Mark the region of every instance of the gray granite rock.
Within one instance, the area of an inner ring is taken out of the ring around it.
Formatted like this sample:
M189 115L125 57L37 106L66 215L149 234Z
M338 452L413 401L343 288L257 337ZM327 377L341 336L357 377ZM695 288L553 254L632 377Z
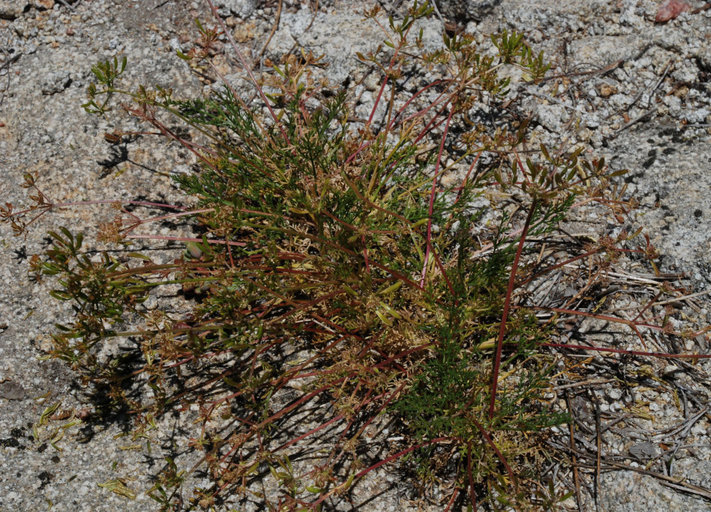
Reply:
M0 0L0 18L3 19L13 20L19 17L30 4L29 0Z
M41 89L42 94L47 95L60 93L70 86L72 80L69 71L56 71L50 73L42 80Z
M257 6L257 0L216 0L215 5L219 8L228 10L230 13L243 19L249 18L254 12Z

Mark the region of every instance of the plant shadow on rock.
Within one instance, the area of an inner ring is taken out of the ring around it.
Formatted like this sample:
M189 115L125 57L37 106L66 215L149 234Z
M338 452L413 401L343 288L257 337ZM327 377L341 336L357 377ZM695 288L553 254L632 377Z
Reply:
M542 467L550 463L549 428L571 420L547 393L566 365L551 347L565 348L569 325L580 315L639 332L658 311L654 303L671 289L662 290L632 322L594 313L594 290L606 288L606 272L626 256L651 260L657 255L647 239L618 228L614 236L571 235L561 227L578 210L595 204L608 209L617 226L624 223L631 207L601 160L583 158L581 149L552 151L529 140L529 123L502 106L510 82L497 71L518 66L532 82L543 77L548 68L517 33L492 36L494 55L479 50L471 36L444 35L442 47L427 52L416 27L432 10L417 4L400 19L383 19L376 8L365 16L382 27L386 45L359 59L383 74L368 120L353 115L352 90L332 91L313 74L320 60L311 54L287 55L270 72L255 76L226 32L226 37L257 93L250 103L228 84L199 99L179 99L166 88L125 90L118 86L127 61L116 58L96 65L85 110L107 116L116 94L131 101L122 108L194 154L202 164L198 173L174 177L192 204L183 206L135 201L121 205L116 220L101 227L101 241L124 252L86 251L82 236L64 228L50 233L52 244L43 258L32 258L34 271L59 283L52 296L72 303L75 317L54 334L53 356L66 362L90 385L101 423L131 419L135 436L174 414L200 426L172 434L191 437L187 451L168 439L165 462L149 494L166 510L252 503L259 510L300 510L336 507L340 500L355 499L358 484L384 465L398 466L425 498L442 507L549 510L570 496L559 481L546 490L539 481ZM19 234L38 216L57 208L29 174L25 182L36 204L21 213L6 204L1 213ZM201 40L183 57L199 70L220 47L220 29L198 25ZM179 242L185 250L161 262L135 247L137 240ZM139 234L156 222L196 228L201 236ZM394 84L414 71L438 75L409 96ZM213 483L183 490L193 469ZM480 120L482 107L512 113ZM180 468L180 455L199 454L192 467ZM159 209L154 217L138 218L138 207ZM177 119L187 130L173 129Z

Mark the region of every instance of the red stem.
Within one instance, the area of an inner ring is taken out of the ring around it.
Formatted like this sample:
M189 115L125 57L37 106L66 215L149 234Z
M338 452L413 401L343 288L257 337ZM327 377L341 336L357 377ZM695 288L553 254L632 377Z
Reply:
M251 67L247 62L242 53L239 49L230 31L218 13L216 8L211 0L206 0L214 16L223 32L226 36L238 59L242 67L247 73L252 83L264 104L267 108L273 120L278 127L285 141L288 143L290 142L289 138L280 119L273 110L267 98L252 71Z
M545 342L540 345L557 348L569 348L579 350L589 350L599 352L604 352L629 355L676 359L692 359L696 360L701 359L711 359L711 354L678 354L654 352L637 351L611 348L598 347L594 347L579 345Z
M470 416L470 421L475 425L482 435L486 441L491 447L503 465L507 472L513 484L516 485L516 480L515 475L510 465L505 457L498 448L489 434L477 420Z
M194 242L199 243L203 242L203 239L197 238L174 236L146 235L130 235L125 238L132 239L139 239L162 240L186 242ZM243 247L247 245L245 242L230 242L223 240L218 240L208 239L206 243L210 244L223 245Z
M78 206L85 206L107 204L133 205L160 208L169 208L177 210L184 210L187 208L185 207L168 204L140 201L102 200L93 200L91 201L82 201L58 203L46 203L39 207L48 210L59 208ZM14 217L30 213L38 208L29 208L18 212L14 212L8 217Z
M430 445L446 441L450 441L453 438L445 437L439 437L426 442L415 445L390 456L363 470L356 474L353 478L354 481L362 477L368 473L419 448ZM316 510L319 504L326 500L334 491L346 483L345 481L330 492L324 494L317 500L315 502L311 503L309 508Z
M469 491L470 501L474 511L476 512L478 510L476 497L475 486L474 478L472 468L471 451L472 449L470 441L467 446L467 477L469 481Z
M499 333L496 344L496 351L493 364L492 373L492 380L490 390L489 420L493 418L495 410L496 395L498 384L498 378L500 367L504 336L506 332L506 324L511 305L511 301L515 283L517 270L525 241L534 213L539 203L535 199L531 206L521 234L516 254L513 263L510 275Z
M445 509L444 512L449 512L455 501L459 493L459 488L455 488L455 489L449 500ZM476 508L475 511L476 512Z
M551 311L564 314L576 315L593 318L600 320L609 321L615 323L620 323L628 326L637 332L637 327L642 327L654 330L661 331L665 330L663 326L633 321L618 317L587 312L554 307L535 307L535 309L547 311Z
M426 278L429 256L432 249L431 245L432 231L432 218L436 193L436 187L439 176L439 172L441 165L441 160L445 142L448 132L449 125L455 109L452 107L448 115L441 140L436 163L429 200L428 215L429 217L427 226L426 245L426 249L421 278L420 283L420 288L424 288Z

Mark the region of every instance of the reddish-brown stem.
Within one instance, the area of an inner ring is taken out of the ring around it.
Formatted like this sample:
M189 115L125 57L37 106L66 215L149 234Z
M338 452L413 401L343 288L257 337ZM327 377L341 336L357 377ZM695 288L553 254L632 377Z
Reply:
M403 351L388 358L375 365L375 368L382 368L397 360L407 356L414 353L424 350L432 346L432 344L428 343Z
M273 320L274 323L278 323L295 314L306 309L311 308L324 301L334 298L343 293L345 293L343 289L339 289L319 297L310 301L305 302L302 304L296 303L292 303L293 308Z
M474 511L477 512L477 504L475 488L475 483L473 474L472 465L471 451L472 449L471 442L467 442L467 475L469 486L469 493L470 501Z
M597 248L579 255L568 259L564 261L553 265L544 269L517 283L517 286L522 286L528 283L545 274L581 259L591 256L601 251L601 248Z
M447 119L441 119L440 117L445 110L450 104L451 95L442 107L433 117L429 122L420 132L417 137L413 140L413 144L417 144L429 133L430 133L441 124L447 121ZM450 116L452 112L450 109Z
M427 269L430 253L432 250L432 219L436 194L436 188L439 176L439 172L441 165L441 160L444 149L444 146L447 136L450 123L455 110L452 106L447 118L441 139L434 171L434 175L432 179L432 183L429 200L427 229L426 238L426 248L420 284L420 288L424 288L426 279Z
M499 332L496 344L496 348L492 370L492 380L490 388L490 400L488 416L492 420L495 410L496 396L503 344L504 337L506 332L506 324L511 305L512 296L516 279L516 275L520 259L527 234L535 212L538 206L538 201L534 200L531 206L523 228L514 259L510 275Z
M453 440L449 437L439 437L429 441L418 444L396 453L364 469L355 475L353 479L356 480L376 469L405 455L417 449L434 444ZM317 507L338 489L342 487L347 482L344 482L331 491L322 495L319 499L310 504L310 508L316 510Z
M603 352L627 355L642 356L675 359L692 359L696 360L701 359L711 359L711 354L678 354L655 352L638 351L600 347L595 347L580 345L545 342L540 345L557 348L566 348L580 350L588 350L598 352Z
M475 425L486 441L491 447L501 462L508 474L513 484L516 485L516 480L515 475L510 465L505 457L498 448L489 434L477 420L472 417L467 418Z
M449 512L455 501L459 493L459 488L455 488L455 489L450 498L444 511L445 512ZM476 508L475 511L476 512Z
M366 272L370 273L370 267L369 263L367 247L366 243L366 239L364 234L361 235L361 240L363 244L363 255L365 264L365 268Z
M472 163L469 168L461 185L457 189L457 195L454 202L453 201L452 207L456 205L459 201L462 195L464 189L469 180L470 176L472 172L479 160L482 154L481 150L477 155Z
M275 453L288 447L304 439L336 422L341 420L345 418L344 414L340 414L332 418L326 422L320 425L297 437L292 439L278 447L273 450L272 453Z
M297 303L287 297L252 279L246 278L245 279L250 281L254 286L283 301L293 307L300 307ZM312 313L313 318L334 329L335 331L345 335L351 335L342 326L327 319L321 315L314 313Z
M391 58L377 97L372 108L369 118L366 125L366 128L370 126L371 124L377 109L377 107L381 99L388 81L389 77L387 71L392 71L393 67L402 48L402 45L399 45L395 50L394 54ZM402 35L401 41L404 41L409 33L412 27L411 25Z
M442 92L438 97L433 100L430 104L402 120L400 124L403 124L415 118L424 116L428 112L441 103L445 101L445 105L449 103L453 96L453 93ZM406 107L406 106L420 94L429 88L444 81L435 81L419 91L402 107L398 113L398 116ZM449 85L449 81L445 81L444 84ZM442 110L434 117L438 117ZM395 116L394 122L397 120L397 116ZM421 134L419 138L423 137Z
M641 318L644 313L657 302L658 299L663 295L664 291L660 291L641 309L632 321L634 322Z
M142 206L160 208L168 208L178 210L186 210L186 207L168 204L143 201L104 200L92 200L90 201L81 201L57 203L45 203L40 207L44 209L49 210L60 208L79 206L104 205L110 205L117 204ZM29 213L37 209L38 208L29 208L24 210L12 213L9 217L13 217Z
M384 78L375 101L370 114L368 120L366 124L366 128L370 127L375 114L379 103L381 99L388 81L388 75L386 74ZM391 61L390 66L391 68L394 61L395 57L394 55Z
M523 163L520 157L520 156L515 148L511 148L516 158L519 168L521 171L523 178L528 186L531 186L532 184L526 173Z
M146 219L139 219L137 220L129 226L120 230L126 233L128 233L143 224L181 217L186 216L194 215L196 214L213 212L215 208L206 209L187 211L173 214L169 214L155 217L151 217Z
M391 132L394 127L398 124L403 124L412 119L423 116L430 110L441 102L441 98L445 95L443 93L433 102L425 108L412 114L402 121L397 120L399 114L420 94L426 90L442 82L439 81L435 81L414 94L398 112L387 128L387 132ZM356 151L353 152L344 163L343 167L345 168L365 149L372 145L372 141L366 141L359 145ZM419 141L425 134L420 134L415 142ZM427 126L433 123L431 121Z
M417 449L434 444L453 440L449 437L440 437L418 444L396 453L361 471L355 475L355 479L359 479L368 473Z
M266 426L283 416L287 414L304 403L307 402L316 396L334 386L344 381L348 377L343 377L325 385L305 395L292 403L288 406L273 414L258 424L257 427L260 431Z
M346 227L355 233L359 232L359 228L342 220L335 216L330 212L324 210L322 213L326 216L333 220L341 225ZM369 233L380 234L395 234L398 233L394 230L370 230Z
M221 29L226 36L240 64L248 75L253 85L270 114L273 120L278 127L285 141L290 144L289 138L281 121L274 111L259 83L253 73L252 68L247 62L242 53L239 49L232 35L231 31L225 24L212 1L213 0L206 0L215 18L219 24Z
M171 241L192 242L201 243L205 240L199 238L172 236L150 235L128 235L127 239L138 239L161 240ZM208 239L206 243L216 245L224 245L242 247L248 245L244 242L229 242L222 240L216 240Z
M456 294L452 285L448 277L444 266L439 256L436 251L432 251L432 254L439 269L452 296L458 305L458 301L456 298Z
M205 147L190 141L178 135L155 117L155 113L153 109L149 110L145 108L139 109L124 107L127 112L135 117L148 123L155 127L160 131L162 135L177 142L197 157L201 161L212 168L215 168L214 163L201 152L212 152L212 150L208 151Z
M411 228L411 223L408 219L401 215L395 212L386 209L376 204L367 198L363 194L344 172L342 172L341 175L347 184L358 198L369 206L370 206L382 212L392 216L402 221L407 226Z
M587 312L554 307L534 307L537 309L547 311L551 311L559 313L582 316L615 323L620 323L628 326L637 332L637 328L641 327L659 331L665 331L664 327L662 326L629 320L623 318Z

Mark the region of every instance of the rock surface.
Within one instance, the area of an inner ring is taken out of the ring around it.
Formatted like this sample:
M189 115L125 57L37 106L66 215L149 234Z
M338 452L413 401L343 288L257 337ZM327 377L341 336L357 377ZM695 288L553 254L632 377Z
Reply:
M653 23L660 2L652 0L539 0L534 10L528 0L441 1L441 15L485 41L485 34L505 29L524 31L535 50L543 50L554 66L542 84L513 83L511 92L526 98L522 107L535 118L537 139L572 146L581 144L594 153L606 155L613 169L628 168L627 192L641 199L638 217L663 255L663 268L688 273L699 293L711 289L711 10L683 14L663 25ZM115 161L102 135L116 127L111 122L88 116L81 108L94 63L121 53L129 58L128 82L157 84L192 95L200 94L205 86L174 51L193 37L193 17L209 18L203 3L154 0L0 1L0 166L3 202L24 204L23 174L38 171L42 188L56 201L139 198L179 202L181 196L165 175L188 170L192 161L182 150L145 137L126 145L125 158ZM44 232L64 223L76 227L112 217L109 209L92 206L70 211L60 218L41 218L26 239L14 238L8 226L0 224L0 410L0 511L103 511L159 510L145 492L161 465L160 454L181 454L187 446L186 424L168 418L161 422L149 455L144 442L125 437L121 421L68 425L85 416L85 399L65 365L40 360L52 325L71 313L48 298L49 284L29 281L26 258L45 247ZM349 2L322 2L317 13L302 3L285 0L281 20L265 55L276 55L297 47L326 55L328 80L338 87L355 72L354 53L372 48L380 41L377 27L364 23ZM600 477L599 506L608 512L638 512L652 510L711 511L711 501L667 487L645 474L614 472ZM241 0L224 0L216 2L246 49L259 53L275 20L276 4ZM711 488L711 438L708 419L702 416L691 431L693 450L679 451L672 473L699 487ZM410 510L391 476L386 474L363 484L362 496L378 496L358 511ZM436 44L440 21L424 24L426 37ZM58 403L52 417L65 419L37 426L41 414ZM627 448L643 459L655 456L632 447L642 445L637 440ZM119 495L117 481L136 496L133 501ZM652 402L661 411L670 404ZM708 300L701 298L706 316Z

